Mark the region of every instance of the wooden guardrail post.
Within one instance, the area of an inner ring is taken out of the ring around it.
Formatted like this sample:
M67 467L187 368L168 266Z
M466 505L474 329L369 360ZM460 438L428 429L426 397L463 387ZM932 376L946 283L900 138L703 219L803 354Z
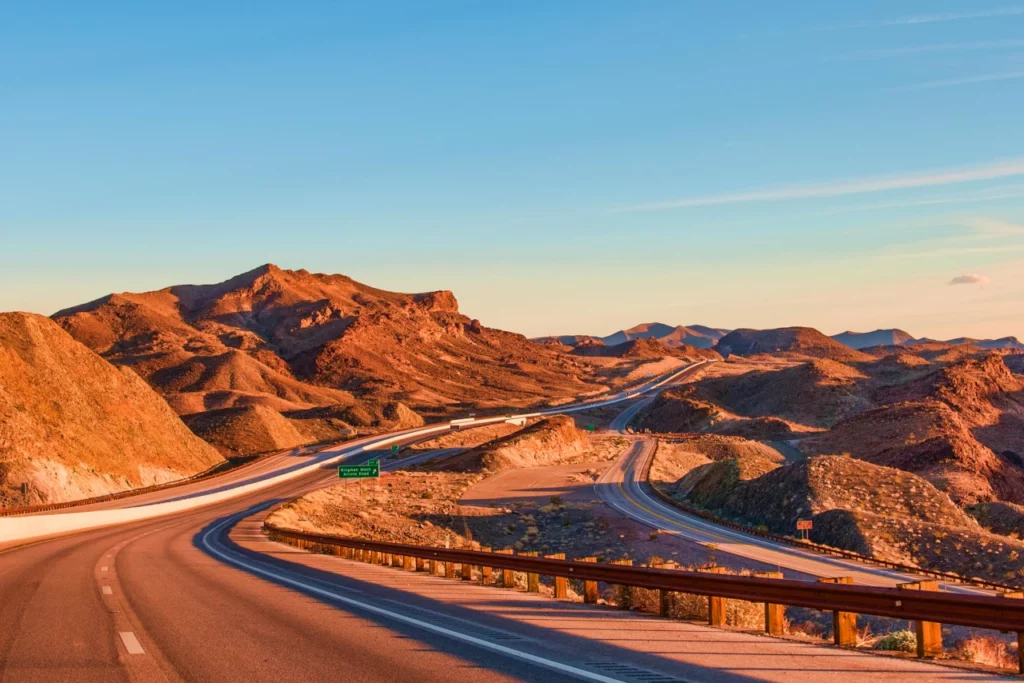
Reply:
M527 592L539 593L539 581L540 575L537 573L529 572L526 574L527 584ZM522 552L521 555L529 557L538 557L539 553L535 551Z
M511 569L501 569L502 582L503 588L515 588L515 572ZM511 548L506 548L495 552L498 554L513 555L515 551Z
M403 569L408 572L416 571L416 558L409 555L403 557L404 562Z
M568 596L568 578L564 576L553 576L554 586L554 599L565 600ZM549 559L565 560L566 556L565 553L556 553L544 556Z
M833 640L835 645L843 647L855 647L857 642L856 613L833 611ZM818 583L849 584L853 583L852 577L846 576L841 577L819 578Z
M935 658L942 655L942 636L940 623L916 620L915 625L917 644L917 657L922 658ZM926 579L920 581L898 584L899 589L906 590L939 591L937 579Z
M1017 641L1018 673L1024 676L1024 632L1017 632ZM1001 597L1013 599L1024 599L1024 592L1020 591L1008 591L1001 593Z
M769 603L765 602L765 633L772 635L783 635L784 629L784 620L785 606L780 604ZM784 578L782 571L767 571L765 572L756 572L753 576L761 578L781 579Z
M583 580L584 594L584 603L591 604L596 604L598 600L598 582L590 580ZM585 557L579 559L580 562L597 563L597 557Z
M675 601L675 593L664 589L659 589L659 616L664 617L670 617L672 613ZM650 567L660 569L674 569L678 567L675 563L651 563Z
M619 608L629 610L632 606L633 589L632 586L622 585L615 585L614 590ZM632 566L634 560L626 558L610 561L610 564Z
M708 620L710 625L715 626L722 626L726 625L727 617L727 599L723 597L719 596L708 595ZM702 567L699 571L706 573L725 574L725 567L717 566Z
M487 565L480 565L480 582L484 585L492 584L492 567ZM489 547L482 547L481 552L491 552L493 548Z
M451 579L455 578L455 562L447 561L442 563L444 567L444 574L445 578Z
M437 575L438 563L435 559L428 559L428 572L432 575Z

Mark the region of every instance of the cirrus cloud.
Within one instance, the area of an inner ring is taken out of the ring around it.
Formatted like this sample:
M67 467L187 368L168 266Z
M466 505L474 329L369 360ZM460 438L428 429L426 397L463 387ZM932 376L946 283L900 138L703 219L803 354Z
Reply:
M972 285L985 286L991 282L990 278L988 276L971 273L967 273L953 278L946 284L951 285Z

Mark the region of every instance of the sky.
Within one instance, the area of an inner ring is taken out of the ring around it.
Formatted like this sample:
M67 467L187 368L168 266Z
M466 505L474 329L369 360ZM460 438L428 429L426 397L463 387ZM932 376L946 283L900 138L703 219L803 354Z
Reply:
M0 309L49 313L114 292L152 290L176 284L217 282L264 263L347 275L377 287L399 291L453 290L464 312L493 326L528 334L604 334L642 322L764 328L806 324L828 333L894 327L933 338L1024 336L1024 3L971 1L807 3L561 0L502 2L221 2L4 3L0 10Z

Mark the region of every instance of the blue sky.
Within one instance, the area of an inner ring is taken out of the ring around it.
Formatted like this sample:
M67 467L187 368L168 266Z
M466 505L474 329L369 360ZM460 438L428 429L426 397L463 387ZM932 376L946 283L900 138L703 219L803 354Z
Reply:
M814 326L826 332L894 326L935 337L1024 335L1024 5L979 2L741 3L555 1L536 2L218 3L7 3L0 15L0 309L50 312L115 291L140 291L179 283L218 281L265 262L350 276L392 290L453 289L468 315L526 334L608 332L643 321L735 327Z

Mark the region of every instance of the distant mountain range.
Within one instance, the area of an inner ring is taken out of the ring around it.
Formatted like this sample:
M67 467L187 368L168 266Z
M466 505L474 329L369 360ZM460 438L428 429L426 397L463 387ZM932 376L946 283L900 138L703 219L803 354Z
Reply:
M700 325L676 326L655 322L641 324L628 329L619 331L605 337L596 337L588 335L566 335L535 338L535 342L555 342L570 346L577 346L581 344L603 344L607 346L614 346L638 339L655 339L670 347L691 346L704 349L710 349L729 331Z
M1024 345L1015 337L1010 336L997 339L977 339L962 337L946 340L939 340L927 338L915 338L905 331L898 329L881 329L870 332L861 333L849 331L832 336L833 340L837 341L853 349L862 349L874 346L907 346L928 343L940 343L952 345L961 345L966 344L985 349L1001 349L1024 350Z

